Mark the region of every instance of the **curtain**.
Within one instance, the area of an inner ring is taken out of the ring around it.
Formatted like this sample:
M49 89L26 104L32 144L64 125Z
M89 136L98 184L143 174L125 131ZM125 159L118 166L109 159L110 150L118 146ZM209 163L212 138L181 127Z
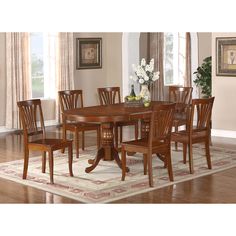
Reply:
M160 75L159 79L152 84L150 88L151 95L151 99L154 101L160 100L164 100L164 78L163 63L164 43L164 33L148 33L147 43L148 61L150 61L150 59L154 58L154 71L160 71Z
M64 32L62 33L58 33L57 55L57 59L56 72L57 70L56 79L56 91L67 90L73 90L74 88L74 69L73 38L73 33L70 33ZM56 120L60 123L61 118L60 111L58 95L57 93L56 98Z
M189 32L187 32L186 35L186 65L184 81L184 86L191 87L192 85L191 67L191 36Z
M17 101L25 100L30 98L31 94L31 83L30 79L31 69L30 65L29 42L29 33L11 32L13 33L6 33L6 81L7 79L6 86L6 91L7 95L6 100L6 128L13 129L19 129L20 127L19 117L19 113L17 105Z

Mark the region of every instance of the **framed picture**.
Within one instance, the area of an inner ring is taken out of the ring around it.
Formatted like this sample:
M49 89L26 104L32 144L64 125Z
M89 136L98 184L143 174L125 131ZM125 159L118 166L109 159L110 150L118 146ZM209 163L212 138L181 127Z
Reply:
M76 69L93 69L102 68L102 38L77 38L76 41Z
M216 38L216 75L219 76L236 76L236 38L229 38L223 37L225 38Z

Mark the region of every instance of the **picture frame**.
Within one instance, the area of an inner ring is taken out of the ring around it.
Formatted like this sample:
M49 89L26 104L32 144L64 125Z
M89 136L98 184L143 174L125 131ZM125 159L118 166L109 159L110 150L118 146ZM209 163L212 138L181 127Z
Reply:
M80 70L81 69L97 69L102 68L102 38L77 38L76 41L76 69Z
M236 38L234 37L217 37L216 40L216 75L219 76L236 76Z

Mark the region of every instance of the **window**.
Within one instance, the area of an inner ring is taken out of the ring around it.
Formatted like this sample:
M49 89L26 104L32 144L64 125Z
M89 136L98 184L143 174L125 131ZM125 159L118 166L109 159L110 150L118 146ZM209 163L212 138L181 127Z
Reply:
M165 85L171 85L173 84L178 85L182 85L184 84L184 80L186 68L186 33L180 33L166 32L164 35L164 79Z
M32 92L32 98L40 98L51 99L55 98L55 79L56 57L55 59L56 53L56 35L51 33L43 33L31 33L30 38L31 46L30 44L31 58L31 70Z

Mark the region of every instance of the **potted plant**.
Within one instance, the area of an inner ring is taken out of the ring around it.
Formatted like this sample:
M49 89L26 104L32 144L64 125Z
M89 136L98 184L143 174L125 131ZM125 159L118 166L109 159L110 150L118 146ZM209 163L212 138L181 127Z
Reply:
M197 78L194 81L195 85L201 88L201 93L205 98L211 97L212 89L212 85L211 81L212 75L211 76L212 64L212 60L211 56L204 59L202 65L196 69L198 70L193 73L194 74L195 74Z

